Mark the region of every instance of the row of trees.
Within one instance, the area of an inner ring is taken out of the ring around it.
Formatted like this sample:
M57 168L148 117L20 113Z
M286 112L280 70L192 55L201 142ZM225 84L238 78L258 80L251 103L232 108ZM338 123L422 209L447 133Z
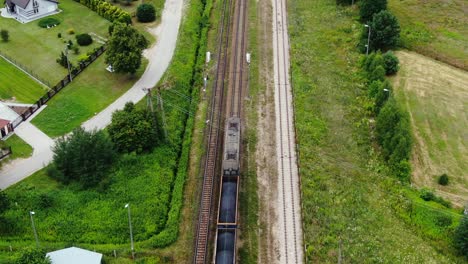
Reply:
M110 21L113 22L115 21L127 24L131 24L132 22L131 17L129 13L116 6L115 6L108 2L104 0L73 0L80 3L86 6L97 13L101 16Z

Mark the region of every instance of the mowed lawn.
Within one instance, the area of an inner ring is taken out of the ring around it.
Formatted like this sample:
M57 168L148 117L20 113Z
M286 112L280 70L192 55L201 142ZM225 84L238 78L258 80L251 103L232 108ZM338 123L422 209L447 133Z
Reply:
M401 195L403 187L393 176L382 174L383 168L377 162L370 142L368 118L362 103L367 94L358 72L359 56L356 45L363 24L356 21L357 12L349 7L337 7L335 0L296 0L288 2L289 22L291 45L291 55L292 77L296 110L296 122L302 190L303 216L305 247L308 263L337 263L340 249L343 257L343 263L454 263L449 253L438 248L439 241L430 241L398 215L405 203L412 203Z
M75 34L88 33L93 32L107 39L110 22L101 17L86 7L72 0L60 0L59 8L64 11L54 16L50 16L61 20L61 24L51 29L45 29L38 26L38 20L26 24L22 24L13 19L9 19L0 17L0 25L2 29L8 29L10 34L10 40L7 42L0 42L0 52L15 60L20 65L49 83L52 87L67 74L67 70L55 61L65 49L65 42L71 39L76 46ZM92 45L85 47L79 46L80 54L84 54L89 51L101 45L95 41ZM75 55L73 51L69 51L70 59L76 66L76 57L80 55ZM76 33L72 35L66 32L71 29ZM58 38L58 33L61 33L62 38Z
M47 90L47 88L38 83L16 67L3 59L4 58L0 58L0 100L10 100L23 103L33 103L37 101Z
M140 68L133 77L126 74L109 73L105 68L107 66L104 61L105 53L94 62L79 75L73 82L58 93L51 101L47 102L47 108L42 111L39 115L32 120L32 123L49 136L54 137L60 136L72 131L72 130L91 117L105 108L126 91L138 80L143 73L148 62L145 59Z
M467 139L468 117L468 73L421 55L401 50L397 54L401 62L401 69L397 76L393 78L397 98L410 113L414 137L413 168L413 181L418 187L426 186L436 189L439 194L462 207L465 203L468 196L468 144ZM437 177L446 172L450 181L448 186L444 187L437 183Z
M466 0L407 0L403 1L399 0L388 0L389 8L398 18L402 28L401 39L404 46L417 52L445 62L463 69L468 70L468 49L467 45L468 41L468 7Z

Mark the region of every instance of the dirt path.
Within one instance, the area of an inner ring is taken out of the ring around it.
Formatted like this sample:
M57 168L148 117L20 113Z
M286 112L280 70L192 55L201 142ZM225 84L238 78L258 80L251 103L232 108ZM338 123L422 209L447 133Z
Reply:
M144 52L149 61L147 68L141 78L136 82L132 88L105 109L89 120L83 123L82 127L88 130L105 128L110 122L113 110L123 109L126 102L131 101L136 103L142 99L145 95L141 88L154 87L161 77L169 65L176 46L177 38L182 15L183 4L184 0L166 0L162 17L161 23L153 29L149 29L149 32L155 36L158 41L155 45ZM46 135L30 123L31 118L16 129L16 133L25 141L29 143L34 149L32 156L26 159L20 159L14 160L1 168L0 173L0 189L4 189L20 181L46 166L52 159L52 152L53 140Z

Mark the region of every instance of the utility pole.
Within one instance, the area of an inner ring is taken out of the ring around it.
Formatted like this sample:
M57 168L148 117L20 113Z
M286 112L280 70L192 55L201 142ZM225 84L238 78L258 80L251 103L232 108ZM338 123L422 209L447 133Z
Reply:
M158 87L157 94L158 101L158 105L160 109L162 117L164 133L166 141L168 140L167 129L165 115L163 104L163 102L160 91L160 87Z
M338 264L342 264L342 241L340 238L339 242L339 246L338 259Z
M134 248L133 237L133 233L131 219L130 206L128 202L125 206L128 210L128 217L130 233L131 247L132 258L135 259Z

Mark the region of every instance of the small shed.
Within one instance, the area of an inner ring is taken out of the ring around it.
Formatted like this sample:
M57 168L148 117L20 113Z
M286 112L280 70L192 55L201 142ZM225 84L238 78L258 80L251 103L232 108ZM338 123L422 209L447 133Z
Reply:
M102 254L87 250L75 247L72 247L64 249L55 251L47 253L45 257L50 257L52 264L101 264Z

